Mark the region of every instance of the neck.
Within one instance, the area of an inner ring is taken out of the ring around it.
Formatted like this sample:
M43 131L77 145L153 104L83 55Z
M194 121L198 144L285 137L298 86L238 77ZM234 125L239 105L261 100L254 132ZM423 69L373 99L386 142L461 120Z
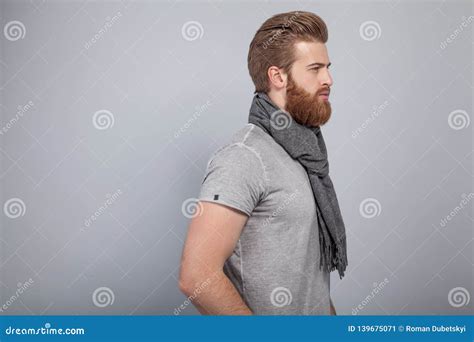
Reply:
M275 92L274 90L270 90L267 94L274 104L278 106L279 108L284 110L284 109L286 105L286 101L283 93L281 92Z

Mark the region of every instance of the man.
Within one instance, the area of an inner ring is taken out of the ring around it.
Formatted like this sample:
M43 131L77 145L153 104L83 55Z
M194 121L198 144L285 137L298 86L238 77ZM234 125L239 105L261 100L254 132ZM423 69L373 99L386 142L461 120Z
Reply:
M336 268L342 277L347 264L345 230L332 183L329 177L326 150L320 127L329 120L331 113L329 94L333 83L329 70L330 62L325 44L328 38L327 28L321 17L309 12L289 12L273 16L262 25L251 42L248 57L248 68L255 86L255 95L250 109L249 123L234 134L231 142L217 150L209 161L199 196L199 212L191 221L183 253L180 274L180 287L202 314L223 315L336 315L330 296L330 272Z

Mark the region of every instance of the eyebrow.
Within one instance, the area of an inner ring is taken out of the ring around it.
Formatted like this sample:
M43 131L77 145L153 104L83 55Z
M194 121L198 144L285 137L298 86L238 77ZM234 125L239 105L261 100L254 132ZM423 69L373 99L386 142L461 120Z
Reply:
M307 64L307 68L309 68L315 66L322 66L322 67L326 66L326 64L317 62L313 63L312 63L308 65ZM331 66L331 62L327 64L327 67L330 67Z

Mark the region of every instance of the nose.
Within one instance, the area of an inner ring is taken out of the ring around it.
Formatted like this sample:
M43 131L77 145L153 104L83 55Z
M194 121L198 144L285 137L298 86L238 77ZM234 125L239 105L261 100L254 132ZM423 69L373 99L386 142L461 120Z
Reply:
M328 69L326 67L324 75L321 77L323 77L321 81L322 81L322 86L331 87L333 84L333 80L330 73Z

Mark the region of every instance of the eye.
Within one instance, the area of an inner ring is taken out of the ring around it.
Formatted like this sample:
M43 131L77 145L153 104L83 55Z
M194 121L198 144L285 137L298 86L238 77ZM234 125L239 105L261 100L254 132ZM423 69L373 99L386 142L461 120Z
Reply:
M313 70L317 71L321 68L317 67L315 68L310 69Z

